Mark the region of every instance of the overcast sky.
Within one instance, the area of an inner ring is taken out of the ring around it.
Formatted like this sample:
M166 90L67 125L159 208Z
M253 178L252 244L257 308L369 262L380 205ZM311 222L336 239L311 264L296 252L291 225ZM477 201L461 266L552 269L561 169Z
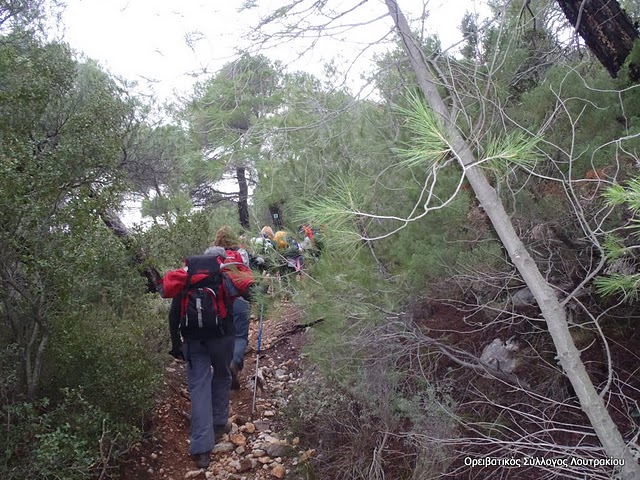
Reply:
M238 12L243 0L66 0L67 6L63 16L64 38L74 49L97 61L111 73L139 83L139 92L162 99L170 99L178 95L188 95L195 79L208 77L233 58L238 49L255 46L247 43L245 34L257 25L262 16L289 2L284 0L258 0L264 8ZM376 41L392 27L390 19L385 18L382 22L345 33L346 42L322 41L310 52L306 52L301 59L296 53L305 47L300 42L261 52L273 59L281 60L293 70L304 70L320 76L325 63L335 58L348 65L365 44ZM469 0L429 0L428 7L430 14L426 27L427 33L439 33L444 47L460 40L459 25L465 10L474 11L476 2ZM345 21L356 23L383 15L387 12L382 0L369 0L356 14ZM356 90L360 73L372 70L369 60L373 51L369 50L351 70L351 87ZM409 18L418 18L423 9L422 0L399 0L400 5ZM141 222L138 204L129 202L125 205L124 220L129 225ZM354 4L355 0L332 0L337 6Z
M266 8L237 12L243 0L66 0L67 7L63 17L65 28L65 39L77 50L98 61L111 72L131 80L138 80L143 91L165 98L173 96L175 91L187 93L197 75L212 74L232 58L237 49L249 46L243 38L245 33L255 26L261 17L274 6L281 6L290 2L274 0L258 1ZM385 32L391 25L386 19L374 27L358 30L358 37L350 43L321 42L315 49L291 65L293 69L306 70L319 75L323 64L336 56L345 61L353 58L363 42L374 40ZM431 14L427 26L428 32L438 32L445 46L461 39L458 28L463 12L476 8L473 0L430 0L427 7ZM382 0L370 0L359 11L359 16L369 18L386 11ZM290 63L295 57L295 47L290 45L264 52L268 56ZM422 8L422 0L400 0L400 5L408 16L417 16ZM367 59L363 58L358 66L359 70L367 68ZM337 5L346 4L345 0L335 0Z

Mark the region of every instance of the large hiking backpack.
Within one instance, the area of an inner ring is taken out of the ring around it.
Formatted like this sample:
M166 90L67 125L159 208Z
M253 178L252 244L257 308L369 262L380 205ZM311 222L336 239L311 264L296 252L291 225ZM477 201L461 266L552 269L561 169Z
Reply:
M185 280L181 290L173 296L182 295L180 299L180 320L179 325L180 331L185 338L206 338L219 337L233 334L233 325L232 304L235 298L232 293L227 290L225 275L221 270L219 257L210 255L188 257L185 261L188 270L180 269L168 272L163 281L164 285L164 296L166 297L175 292L181 278Z
M275 246L274 242L267 237L261 234L251 240L252 248L253 252L258 255L264 255L268 254L274 250Z
M244 258L239 250L235 249L225 249L225 259L220 258L220 266L221 270L231 282L237 291L237 294L247 299L250 299L252 286L256 283L252 270L247 264L248 260Z

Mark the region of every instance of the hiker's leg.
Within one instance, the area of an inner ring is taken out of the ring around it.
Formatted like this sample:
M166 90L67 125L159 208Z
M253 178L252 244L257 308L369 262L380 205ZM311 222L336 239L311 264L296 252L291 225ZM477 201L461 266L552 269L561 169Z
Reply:
M214 446L213 435L213 427L211 393L212 374L211 369L211 360L208 350L202 341L194 340L186 340L184 347L184 354L187 361L187 375L188 385L191 401L191 423L189 453L193 455L200 453L210 452Z
M241 298L237 298L234 302L233 309L235 333L235 340L232 363L240 370L242 370L244 361L244 355L248 342L250 307L250 303Z
M233 354L234 336L219 337L208 341L211 356L210 357L211 365L213 365L213 376L210 383L211 401L211 412L212 424L219 425L223 425L227 423L229 414L229 403L231 383L231 374L229 368Z

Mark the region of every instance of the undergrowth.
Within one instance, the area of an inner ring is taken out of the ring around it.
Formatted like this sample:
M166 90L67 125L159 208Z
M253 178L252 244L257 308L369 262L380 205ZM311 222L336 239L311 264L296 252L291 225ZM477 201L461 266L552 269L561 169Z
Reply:
M310 271L312 277L300 282L298 295L293 298L308 320L323 318L310 334L311 340L305 352L310 363L306 376L284 412L290 428L307 444L317 448L318 454L312 465L306 465L301 469L306 478L357 479L423 479L437 477L447 463L447 450L439 440L455 437L454 404L453 400L407 361L407 352L417 348L405 343L402 307L406 299L402 280L382 280L374 263L366 250L362 249L347 258L339 253L327 253Z

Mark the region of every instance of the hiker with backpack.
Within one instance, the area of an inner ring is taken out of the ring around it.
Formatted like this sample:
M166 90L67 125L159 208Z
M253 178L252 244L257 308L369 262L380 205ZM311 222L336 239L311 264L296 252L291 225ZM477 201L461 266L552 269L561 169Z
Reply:
M272 228L269 226L264 226L261 230L259 234L251 239L251 248L254 254L253 259L255 260L250 259L250 266L255 269L263 273L271 271L273 262L272 258L275 251L275 246L272 239L274 235Z
M261 230L259 234L251 240L254 249L261 254L269 253L267 252L274 247L273 240L274 234L272 228L269 226L264 226Z
M304 261L301 248L295 239L285 231L282 230L275 233L273 240L277 251L278 261L277 274L281 277L287 278L291 275L300 275Z
M191 419L189 452L198 468L207 468L210 463L210 454L214 446L231 427L228 421L231 378L230 365L233 357L234 341L234 331L233 313L234 297L227 289L224 273L221 268L221 257L225 253L223 249L207 249L207 255L193 256L186 259L186 268L169 271L163 279L162 290L164 298L173 298L169 315L169 323L172 345L171 355L186 362L187 381L191 402Z
M235 338L232 358L229 366L232 377L231 389L236 390L240 389L239 374L244 365L244 356L248 342L250 312L251 308L250 301L257 285L250 267L250 256L246 249L241 247L238 239L234 234L230 226L224 225L218 230L211 248L222 248L225 252L224 264L233 285L228 288L238 290L238 294L233 304L233 312L235 332Z

